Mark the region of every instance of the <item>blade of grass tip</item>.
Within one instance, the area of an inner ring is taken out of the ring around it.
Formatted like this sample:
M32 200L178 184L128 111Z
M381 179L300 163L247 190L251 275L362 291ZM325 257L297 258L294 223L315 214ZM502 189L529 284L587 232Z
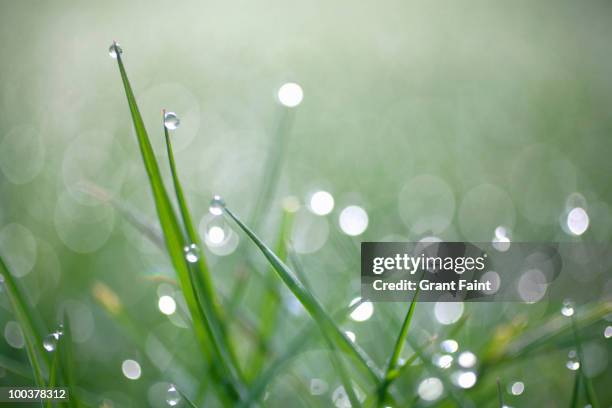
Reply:
M584 356L582 344L576 320L576 316L574 313L571 318L572 329L575 341L577 354L579 361L579 365L578 372L582 378L581 378L588 403L590 404L592 408L599 408L599 403L590 377L585 374L584 369Z
M47 356L41 353L43 349L42 342L42 335L35 330L35 326L33 322L33 310L20 289L18 284L13 278L3 258L0 255L0 284L3 284L6 289L8 297L17 321L18 321L23 334L26 350L32 369L36 385L40 387L45 387L45 381L44 370L49 364L46 358Z
M399 359L402 351L405 345L410 325L415 309L419 292L419 288L417 287L403 322L388 364L385 376L380 389L378 405L381 406L385 403L386 397L391 380L394 376L395 372L397 369Z
M195 403L188 398L187 395L182 392L178 387L174 386L174 387L179 395L180 395L182 400L184 400L189 407L194 408L198 408Z
M221 313L216 298L211 278L202 252L194 262L190 264L189 268L194 276L192 280L194 284L194 293L201 302L202 313L205 317L206 323L211 334L213 345L217 350L224 368L232 376L237 388L242 388L240 372L236 356L227 336L226 329L222 322ZM200 239L194 227L177 171L170 137L168 129L163 122L164 135L166 143L168 160L173 180L174 189L183 223L184 228L191 245L201 248ZM167 111L162 110L164 120ZM197 293L196 287L203 293Z
M185 243L181 229L163 182L155 156L124 67L121 55L116 43L113 43L116 57L140 150L151 187L158 216L163 233L170 259L178 275L186 302L191 313L195 331L204 355L211 359L210 343L215 343L215 335L210 327L218 327L217 317L211 308L206 296L198 298L194 284L202 276L194 276L184 254ZM233 381L227 385L231 388L230 398L236 399L240 394L239 387ZM221 356L217 356L222 368L225 369ZM216 352L219 347L213 347ZM225 391L225 387L220 387Z
M500 408L504 408L503 394L502 389L501 382L499 378L498 377L496 381L497 385L497 390L499 406Z
M380 371L369 356L349 339L334 322L332 318L326 313L321 305L312 294L298 281L290 270L269 247L268 247L235 215L225 206L224 211L230 216L256 245L273 267L283 282L292 292L319 326L320 329L336 342L340 349L350 354L354 357L361 363L360 365L365 371L375 382L379 382L382 378Z

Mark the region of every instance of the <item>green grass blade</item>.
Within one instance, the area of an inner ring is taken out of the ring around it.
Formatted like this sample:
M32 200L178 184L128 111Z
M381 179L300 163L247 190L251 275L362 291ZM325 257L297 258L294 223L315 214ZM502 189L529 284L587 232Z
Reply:
M339 375L345 391L348 397L352 407L360 408L362 405L357 396L354 390L352 382L350 376L347 371L341 356L337 354L337 350L333 342L328 339L328 343L330 347L330 355L332 363Z
M361 363L360 366L376 382L380 382L382 375L379 370L369 356L349 339L344 334L329 315L324 310L322 306L314 296L296 278L290 270L272 250L268 247L241 221L229 209L224 208L227 213L240 227L255 244L260 250L273 267L283 282L292 292L301 303L318 325L322 332L329 336L338 346L341 350L346 352L354 357Z
M77 380L74 366L74 362L72 346L72 332L70 322L67 315L64 313L63 322L63 332L58 341L57 347L54 358L58 357L62 374L70 396L70 405L77 408L81 406L80 399L77 390Z
M179 388L175 386L175 388L179 395L181 396L182 400L184 400L189 407L194 408L198 408L195 403L188 398Z
M403 322L399 333L391 356L387 368L380 391L379 398L379 406L382 406L385 402L388 389L397 368L398 362L405 344L412 318L416 307L419 290L417 287Z
M221 337L216 332L220 326L219 318L213 306L212 289L201 273L194 273L192 266L186 261L184 251L185 243L179 222L173 210L172 205L164 185L158 165L123 64L121 54L117 51L117 60L137 139L152 191L159 220L161 225L170 259L176 271L188 306L194 323L194 328L204 354L210 356L210 344L217 353L217 361L221 367L232 379L230 386L232 391L231 397L237 398L241 391L231 367L227 365L227 354L226 345L219 342ZM199 293L203 286L203 293Z
M272 268L266 276L265 291L260 304L259 316L266 316L260 320L259 331L258 346L249 365L251 369L249 377L254 378L260 373L268 353L269 342L274 332L278 318L281 301L281 297L278 285L277 277ZM291 213L284 211L282 218L276 246L276 252L281 260L285 261L287 253L286 241L290 232L292 217Z
M504 408L503 393L500 379L498 377L496 382L497 384L497 390L498 398L499 408Z
M44 368L48 366L48 361L43 353L42 340L43 334L36 331L34 322L34 312L31 306L23 294L18 284L13 278L3 258L0 255L0 276L5 287L12 308L22 330L24 338L26 350L32 369L36 385L40 387L45 387L45 382Z
M596 395L594 389L591 379L585 374L584 369L584 356L583 349L577 322L575 321L577 320L575 314L571 318L572 331L574 336L576 347L577 354L579 359L579 365L578 372L582 378L581 378L588 403L590 404L592 408L599 408L599 403Z
M575 374L574 386L573 387L572 395L570 403L570 408L578 408L579 397L580 395L581 375L578 371Z
M58 353L54 353L49 373L49 380L47 386L49 388L53 388L57 386L57 382L58 360ZM53 400L47 399L45 406L48 408L53 408ZM70 399L72 397L69 392Z

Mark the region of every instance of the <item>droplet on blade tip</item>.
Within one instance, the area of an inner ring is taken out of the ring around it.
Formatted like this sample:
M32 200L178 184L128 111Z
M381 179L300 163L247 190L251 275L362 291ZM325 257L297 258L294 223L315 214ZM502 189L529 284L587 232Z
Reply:
M110 46L108 51L111 58L116 59L118 55L118 54L122 54L123 51L119 43L115 41L113 41L113 42Z
M166 112L164 109L164 126L169 130L175 130L179 127L180 123L180 119L178 117L175 112Z
M218 195L214 195L212 200L211 201L209 208L210 213L214 215L220 215L224 212L225 206L225 202L222 197Z

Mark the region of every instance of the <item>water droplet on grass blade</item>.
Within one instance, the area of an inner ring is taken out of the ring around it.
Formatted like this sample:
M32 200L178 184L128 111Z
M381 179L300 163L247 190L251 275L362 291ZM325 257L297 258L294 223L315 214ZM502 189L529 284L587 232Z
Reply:
M178 391L175 386L176 385L170 385L167 391L166 400L167 404L170 406L175 406L180 402L181 398L181 397Z
M570 317L573 316L575 311L573 302L569 300L564 300L563 305L561 309L561 314L566 317Z
M193 263L197 262L199 260L200 252L199 248L194 244L191 244L184 247L185 257L188 262Z
M123 51L119 43L115 42L113 42L109 48L108 52L109 52L110 57L116 59L118 54L122 54Z
M178 128L180 124L180 121L176 113L172 112L165 112L164 115L164 126L169 130L174 130Z
M225 208L225 202L221 196L217 195L215 195L211 201L209 208L210 213L214 215L221 215L223 212Z
M607 326L604 330L604 337L607 339L612 338L612 326Z
M580 363L577 357L577 354L575 350L571 350L568 354L568 359L566 363L566 367L570 370L575 371L579 369L580 367Z
M47 335L43 340L43 347L46 351L51 352L55 350L60 336L57 332L55 332Z

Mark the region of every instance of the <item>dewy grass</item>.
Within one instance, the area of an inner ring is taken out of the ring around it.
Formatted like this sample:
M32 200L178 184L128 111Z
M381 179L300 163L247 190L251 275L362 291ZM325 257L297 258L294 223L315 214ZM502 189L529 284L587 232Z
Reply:
M380 387L379 398L379 406L382 406L385 402L388 388L393 378L395 378L397 373L396 372L398 368L398 362L405 344L408 333L408 331L415 309L419 292L418 288L414 295L399 332L390 360L389 360L385 376L382 382L382 386Z
M186 242L165 188L157 162L122 61L121 51L114 42L113 47L120 72L141 154L152 190L158 216L162 229L171 261L178 275L186 302L190 311L197 336L200 342L203 353L217 362L213 367L222 371L221 376L226 376L230 381L220 381L220 389L228 389L227 397L231 400L239 399L243 393L243 386L239 377L239 371L233 364L230 348L223 331L220 314L215 300L215 296L209 276L202 257L196 262L188 262L185 257L184 248L196 242Z
M302 283L298 281L288 267L279 259L277 255L258 238L256 234L252 231L231 211L225 207L225 211L239 226L255 244L265 256L284 283L292 292L317 323L322 332L335 342L340 349L348 353L354 357L360 362L360 367L376 382L380 382L382 375L379 369L370 357L350 340L346 336L334 322L332 318L325 312L322 306L310 291L307 290Z
M42 339L45 334L43 330L37 330L36 328L34 311L11 274L3 258L0 255L0 277L8 295L13 311L23 333L27 354L31 365L36 385L40 387L45 387L45 371L49 366L49 362L46 355L41 351L43 350Z

